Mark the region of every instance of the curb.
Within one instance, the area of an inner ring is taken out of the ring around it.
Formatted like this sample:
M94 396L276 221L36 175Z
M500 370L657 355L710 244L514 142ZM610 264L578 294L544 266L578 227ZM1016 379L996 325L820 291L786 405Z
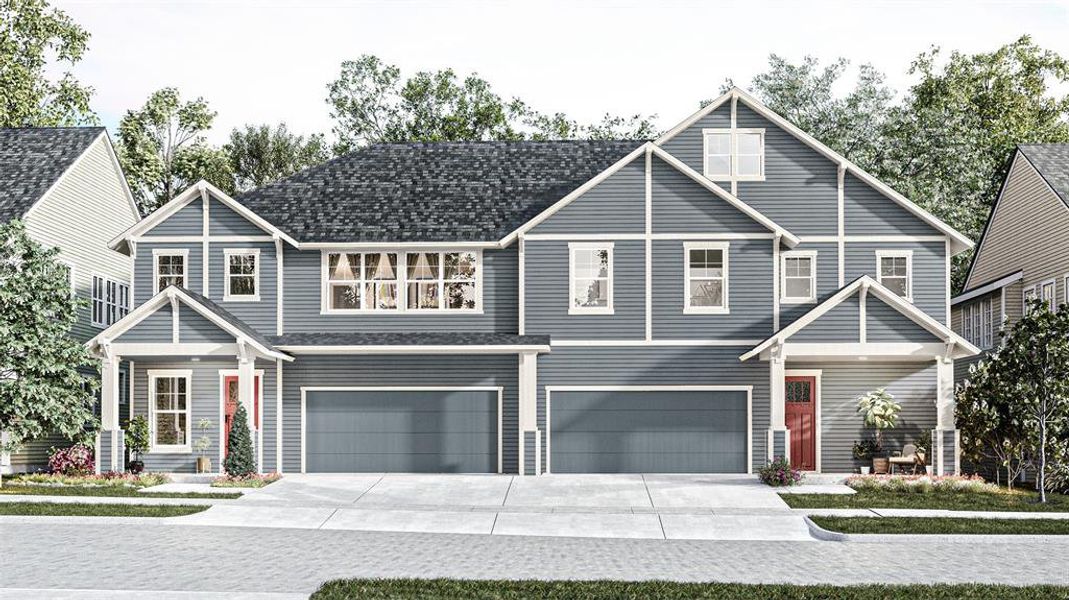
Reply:
M809 529L810 535L816 539L821 541L838 542L851 541L851 537L846 534L831 531L824 529L811 520L809 516L805 515L803 519Z
M929 542L1004 544L1036 543L1055 546L1069 546L1069 536L1060 535L1014 534L997 535L983 534L848 534L826 530L811 520L809 516L802 517L809 528L811 536L821 541L860 543L906 543Z

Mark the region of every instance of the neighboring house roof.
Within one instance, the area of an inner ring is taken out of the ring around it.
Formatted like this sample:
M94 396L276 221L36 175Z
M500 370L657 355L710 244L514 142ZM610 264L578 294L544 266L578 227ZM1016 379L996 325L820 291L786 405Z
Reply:
M1027 159L1060 199L1069 207L1069 144L1021 144L1016 147Z
M455 142L376 144L235 197L242 204L295 239L305 242L424 242L497 241L639 147L642 140L567 140L553 141Z
M519 335L489 332L407 332L393 333L381 332L359 333L325 332L302 332L268 337L270 342L281 349L301 353L336 353L341 348L370 353L381 353L388 347L395 347L400 351L405 351L407 346L423 352L429 347L438 347L455 352L463 352L478 346L488 352L499 350L517 351L523 349L535 351L548 352L550 348L550 335Z
M63 128L0 128L0 223L23 217L45 194L104 131L104 127L67 127Z
M1019 270L1011 274L1001 277L987 283L981 284L963 292L951 300L951 306L956 305L1000 289L1023 279L1023 271Z

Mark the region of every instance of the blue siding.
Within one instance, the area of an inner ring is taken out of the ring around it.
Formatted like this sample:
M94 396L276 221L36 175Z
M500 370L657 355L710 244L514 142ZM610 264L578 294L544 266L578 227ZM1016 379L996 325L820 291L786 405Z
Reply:
M116 341L126 343L170 343L173 338L173 327L172 310L170 304L165 304L118 337Z
M234 235L254 235L258 236L269 235L265 231L218 200L212 199L209 206L209 231L211 236Z
M941 342L940 339L877 297L871 294L867 297L866 310L867 342L872 343L902 343L906 342L921 343Z
M225 331L190 307L182 304L179 310L179 343L234 343L235 339L233 335Z
M793 335L788 341L797 343L808 342L824 343L829 342L856 343L860 341L859 303L860 303L857 293L833 307L814 321Z
M643 233L645 229L645 158L641 155L615 173L532 229L530 233L586 233L591 234L614 233Z
M201 243L168 243L150 242L148 238L144 238L137 246L134 277L134 307L143 303L154 295L154 269L153 249L188 249L187 275L186 279L188 289L201 294L203 288L202 283L203 250Z
M820 303L836 293L841 288L838 284L838 248L837 243L811 243L798 245L794 250L805 251L816 251L816 302L796 304L780 302L780 328L785 327Z
M894 201L854 176L847 173L844 183L844 222L846 235L938 235L940 232Z
M941 323L947 324L946 251L945 242L883 243L846 243L845 276L847 283L862 275L868 275L877 280L876 250L911 250L913 257L913 303L919 308Z
M730 204L659 158L654 156L652 166L652 195L653 229L655 233L669 232L738 233L768 233L768 229L740 211Z
M174 236L178 235L187 236L193 235L200 236L203 232L202 202L199 198L192 201L172 215L149 230L145 235L150 236Z
M210 298L221 305L229 312L264 334L273 336L276 332L277 314L277 263L275 255L275 246L273 242L256 243L212 242L209 248L210 254L209 266L210 288ZM224 301L226 268L225 249L259 249L259 301Z
M678 134L662 146L665 150L692 168L699 173L704 173L703 155L704 149L702 128L723 129L731 128L731 113L730 100Z

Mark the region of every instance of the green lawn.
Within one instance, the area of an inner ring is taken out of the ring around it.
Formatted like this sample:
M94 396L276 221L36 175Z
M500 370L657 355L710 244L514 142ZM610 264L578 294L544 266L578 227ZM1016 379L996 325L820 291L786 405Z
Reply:
M891 508L1038 512L1069 512L1069 495L1048 494L1048 504L1037 503L1038 495L1030 491L1018 491L993 494L958 492L937 492L929 493L877 491L866 490L853 494L781 494L782 499L792 508Z
M721 600L809 600L826 599L849 600L945 600L956 599L983 600L1002 600L1069 599L1069 587L1042 586L1022 587L975 585L831 586L713 584L689 584L665 582L564 581L474 581L437 579L431 580L391 580L353 579L326 582L311 596L311 600L374 599L465 599L469 598L503 600L527 598L574 599L636 599L640 598L673 599L707 598Z
M5 483L0 489L0 495L33 495L66 496L130 497L185 498L233 499L241 497L241 492L184 493L170 492L139 492L136 487L96 485L73 486L25 485Z
M10 503L0 503L0 515L45 516L108 516L137 517L169 517L189 515L206 510L208 506L162 505L97 504L37 502L12 502Z
M1069 535L1069 520L1053 519L989 519L902 517L811 517L813 521L821 527L830 531L852 534L967 534L978 535L982 534L1005 535Z

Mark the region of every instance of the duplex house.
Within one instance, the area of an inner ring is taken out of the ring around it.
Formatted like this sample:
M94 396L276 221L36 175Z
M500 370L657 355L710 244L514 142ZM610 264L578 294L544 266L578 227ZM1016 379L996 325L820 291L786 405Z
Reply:
M194 437L209 437L211 457L222 463L229 420L239 404L248 408L259 469L280 472L748 473L779 456L808 471L854 471L852 443L865 435L855 398L876 388L887 388L905 408L890 449L919 436L934 443L939 472L957 471L952 363L979 350L949 328L950 256L972 247L968 239L792 125L740 89L732 89L655 140L388 144L371 146L234 198L202 181L114 239L111 246L134 257L133 311L88 342L101 357L104 387L102 468L121 468L118 365L132 362L131 411L150 417L153 449L143 459L150 470L190 471Z
M107 248L110 240L139 221L140 214L127 186L108 135L103 127L76 127L72 128L22 128L0 129L0 224L16 219L22 220L30 237L43 245L59 248L58 258L69 267L72 292L86 301L71 332L76 339L85 342L127 314L131 303L129 286L133 265L132 258ZM49 447L67 445L69 441L56 434L28 442L18 453L0 457L0 469L4 472L37 470L47 465ZM126 390L127 372L124 366L119 372L119 385ZM125 415L128 405L123 401L118 409Z

